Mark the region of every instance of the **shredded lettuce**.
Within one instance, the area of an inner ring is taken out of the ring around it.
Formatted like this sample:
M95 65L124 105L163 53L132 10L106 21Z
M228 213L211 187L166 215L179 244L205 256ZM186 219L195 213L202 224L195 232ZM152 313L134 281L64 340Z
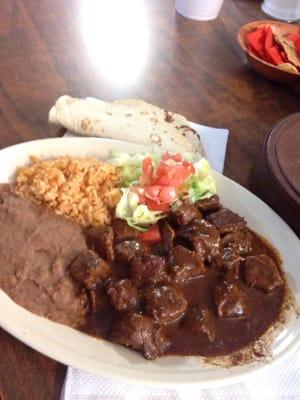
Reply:
M109 162L119 168L122 178L122 196L116 208L116 216L127 221L128 225L141 231L146 231L148 226L154 224L160 219L165 217L165 213L149 210L145 204L139 204L139 196L135 193L130 191L130 187L138 183L142 173L142 161L147 157L151 156L155 168L159 162L161 157L160 155L150 153L146 154L138 153L134 155L130 155L120 152L114 152ZM185 196L189 197L192 202L205 198L210 197L216 193L216 185L211 173L210 165L205 158L202 158L194 164L196 173L185 181L181 199L177 200L172 206L172 209L178 207ZM185 154L185 160L189 157Z
M131 156L128 154L120 152L116 152L113 156L114 157L108 161L120 169L122 182L121 185L124 187L129 187L133 183L138 181L142 173L142 161L145 156L138 154Z
M112 158L108 162L118 167L121 173L122 182L121 185L123 187L129 187L133 184L138 183L140 178L142 174L142 161L147 157L151 157L154 167L156 167L160 160L162 154L152 153L137 153L133 155L129 155L128 153L124 153L119 151L112 151ZM195 162L195 155L191 153L184 153L182 155L184 159L191 162Z
M142 162L145 158L150 156L154 164L158 163L160 157L158 155L149 153L137 153L133 155L129 155L129 154L118 151L112 151L112 158L108 162L118 167L121 173L122 182L121 185L123 187L129 187L133 184L137 183L142 174Z
M123 193L121 198L116 208L116 215L118 218L125 219L129 225L136 229L141 231L145 231L149 228L146 226L154 224L160 219L164 217L164 213L149 210L146 205L139 204L139 198L137 194L130 192L130 188L121 189Z
M216 193L216 185L214 179L211 174L211 171L209 163L205 158L201 158L198 162L194 164L196 170L196 174L189 178L186 184L188 191L188 195L192 202L196 202L196 201L201 199L210 197Z

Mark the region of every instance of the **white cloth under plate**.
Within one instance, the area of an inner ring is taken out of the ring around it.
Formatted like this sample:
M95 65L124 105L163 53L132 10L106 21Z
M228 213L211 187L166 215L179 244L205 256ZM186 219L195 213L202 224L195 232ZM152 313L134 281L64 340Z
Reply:
M206 156L210 164L213 169L219 172L223 172L225 159L226 149L228 138L229 133L227 129L214 128L190 122L190 126L200 135L206 154ZM74 136L76 135L68 131L64 136Z

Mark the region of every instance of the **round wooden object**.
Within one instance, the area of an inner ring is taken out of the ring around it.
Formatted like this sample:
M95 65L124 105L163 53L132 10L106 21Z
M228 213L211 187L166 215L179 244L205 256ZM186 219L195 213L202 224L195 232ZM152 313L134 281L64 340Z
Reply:
M260 155L254 165L251 175L251 188L278 213L292 228L300 237L300 112L289 116L281 121L272 128L265 140L263 148Z

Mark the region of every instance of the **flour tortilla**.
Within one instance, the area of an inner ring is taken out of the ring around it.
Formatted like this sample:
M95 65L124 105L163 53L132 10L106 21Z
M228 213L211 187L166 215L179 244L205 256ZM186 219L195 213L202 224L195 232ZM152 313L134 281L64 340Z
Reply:
M135 99L125 99L116 101L111 103L92 98L79 99L68 96L62 96L56 102L49 112L49 122L62 126L75 133L90 136L97 136L146 145L159 150L167 150L171 152L185 152L194 153L204 156L204 151L199 137L195 131L189 127L187 119L181 115L166 111L141 100Z
M151 104L139 99L122 99L114 102L114 104L121 104L126 105L129 107L139 109L143 112L151 112L155 113L159 121L166 121L170 124L193 145L194 152L204 156L205 152L200 138L196 131L190 127L187 119L183 116L179 114L169 111L167 111Z

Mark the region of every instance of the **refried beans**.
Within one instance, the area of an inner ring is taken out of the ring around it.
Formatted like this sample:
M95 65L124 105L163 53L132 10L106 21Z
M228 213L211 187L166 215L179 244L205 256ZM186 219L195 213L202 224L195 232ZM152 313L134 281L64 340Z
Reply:
M87 249L84 237L79 225L63 217L56 215L55 212L45 207L38 206L31 201L14 193L13 187L3 183L0 187L0 224L1 228L0 243L0 287L17 303L34 313L73 327L78 326L81 322L85 314L85 302L83 297L79 295L79 289L66 271L73 259L82 251Z

